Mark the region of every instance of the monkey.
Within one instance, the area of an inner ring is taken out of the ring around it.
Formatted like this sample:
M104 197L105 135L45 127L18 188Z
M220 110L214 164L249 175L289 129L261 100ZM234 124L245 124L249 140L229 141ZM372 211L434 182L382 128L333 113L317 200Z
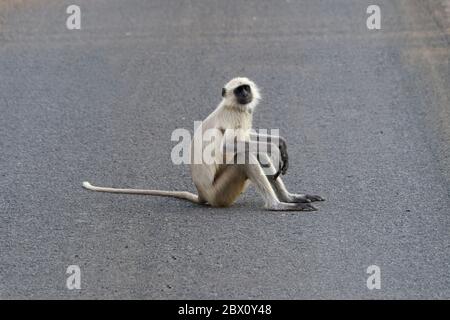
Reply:
M229 81L222 89L222 100L216 108L201 124L195 131L191 143L191 160L190 169L193 182L197 190L197 194L185 191L173 191L111 188L93 186L88 181L83 182L83 187L90 190L96 191L173 197L187 200L197 204L208 205L214 207L230 207L247 188L249 184L254 184L258 192L264 200L264 209L272 211L314 211L318 209L310 203L317 201L325 201L323 197L316 195L290 193L286 188L280 176L286 174L289 164L286 140L281 137L259 134L252 130L253 113L261 98L260 91L256 84L248 78L238 77ZM278 150L280 154L278 171L267 153L258 151L261 146L266 150ZM207 146L212 146L212 162L204 162L203 153ZM207 130L213 130L215 134L209 144L205 145L203 139ZM235 160L239 155L246 160L238 163L228 161L231 159Z

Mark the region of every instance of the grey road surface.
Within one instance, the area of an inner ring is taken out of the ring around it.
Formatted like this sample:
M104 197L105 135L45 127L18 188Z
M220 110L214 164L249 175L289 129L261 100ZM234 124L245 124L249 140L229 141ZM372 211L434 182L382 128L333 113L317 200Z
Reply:
M381 30L368 30L366 25L368 1L344 0L229 1L101 0L0 0L0 298L143 298L147 299L218 298L346 298L382 299L389 298L450 298L450 2L446 0L378 0L381 11ZM174 199L89 192L81 187L83 179L102 185L185 190L194 191L187 166L171 163L172 132L179 127L193 131L194 121L203 119L219 103L222 84L239 75L248 76L261 86L263 97L253 120L257 128L279 128L288 141L290 168L284 179L290 191L316 193L328 198L316 213L275 213L262 210L262 202L253 187L229 209L212 209ZM66 29L66 7L75 3L81 7L81 30ZM78 265L81 270L81 290L66 289L67 266ZM376 265L381 269L381 289L368 290L366 267Z

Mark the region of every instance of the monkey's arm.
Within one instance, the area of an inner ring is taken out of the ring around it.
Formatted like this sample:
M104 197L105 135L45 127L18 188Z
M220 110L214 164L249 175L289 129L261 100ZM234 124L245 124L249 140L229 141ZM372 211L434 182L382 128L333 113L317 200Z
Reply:
M250 133L250 139L257 142L264 141L273 144L277 145L280 151L282 164L279 169L274 176L275 180L281 172L281 174L285 175L289 166L289 163L287 149L287 145L286 141L283 137L258 133L253 130Z
M287 152L281 153L280 156L279 148L276 144L269 142L249 140L240 140L236 137L231 138L225 135L222 144L222 150L223 154L248 154L250 153L256 155L259 161L258 153L269 153L277 160L276 163L279 163L277 172L272 176L275 180L279 175L281 173L285 174L287 167L287 163L288 159ZM259 163L262 167L270 166L270 164Z

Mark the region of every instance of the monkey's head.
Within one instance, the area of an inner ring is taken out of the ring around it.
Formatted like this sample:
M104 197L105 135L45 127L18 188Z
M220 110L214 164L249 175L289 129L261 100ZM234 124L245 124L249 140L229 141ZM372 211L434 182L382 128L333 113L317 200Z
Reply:
M260 95L259 90L255 83L247 78L243 77L239 77L233 79L226 84L222 89L222 96L224 99L224 101L228 106L237 108L242 111L248 110L251 111L257 104L260 99Z

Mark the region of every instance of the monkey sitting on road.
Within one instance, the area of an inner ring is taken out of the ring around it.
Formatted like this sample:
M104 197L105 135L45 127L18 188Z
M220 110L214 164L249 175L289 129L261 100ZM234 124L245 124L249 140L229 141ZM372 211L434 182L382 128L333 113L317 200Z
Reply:
M211 163L191 161L191 172L193 181L198 191L198 195L184 191L173 191L111 188L94 186L87 182L83 182L83 186L87 189L97 191L117 193L140 194L160 196L169 196L188 200L195 203L209 205L215 207L227 207L233 204L240 194L244 191L250 182L254 184L264 200L264 206L267 210L278 211L311 211L318 210L309 202L324 201L322 197L315 195L289 193L278 174L285 174L288 166L288 159L285 140L280 137L258 134L252 131L252 113L260 98L259 89L250 79L240 77L230 80L222 90L222 100L216 109L203 121L201 126L197 129L191 142L191 155L193 159L203 152L206 147L202 141L205 132L212 129L217 131L214 141L217 146L214 156L216 160ZM264 149L274 148L273 140L278 142L275 148L279 148L282 162L280 169L276 170L268 154L259 152L252 152L248 150L259 150L263 140L267 142ZM231 163L220 160L231 157L243 156L248 160L243 163ZM269 170L271 174L266 175L264 170ZM228 133L234 132L230 139ZM200 149L196 146L201 145ZM200 159L204 158L200 155Z

